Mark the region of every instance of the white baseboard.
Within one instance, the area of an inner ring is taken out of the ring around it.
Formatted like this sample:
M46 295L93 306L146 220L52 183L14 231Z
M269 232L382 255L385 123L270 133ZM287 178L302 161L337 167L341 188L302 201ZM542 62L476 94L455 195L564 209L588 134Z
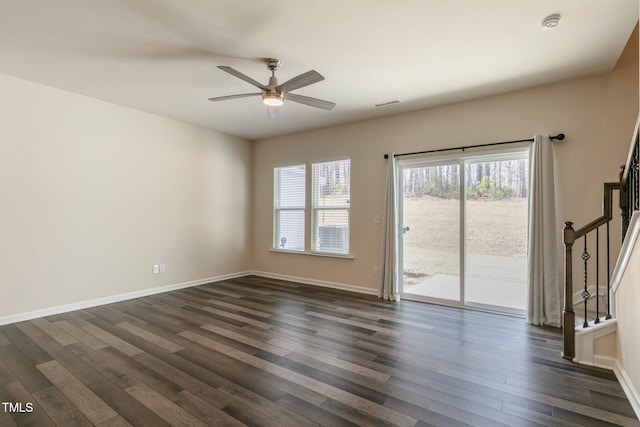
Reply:
M593 358L593 366L601 368L610 370L614 370L617 361L614 357L598 355L594 355Z
M613 370L637 417L640 418L640 394L634 386L625 369L620 363L618 359L614 359L614 363Z
M378 291L374 289L357 286L341 283L325 281L293 276L260 271L252 271L251 274L262 277L295 282L312 285L336 289L377 296L378 295Z
M0 317L0 325L4 325L68 312L133 299L171 291L205 284L249 275L251 272L240 272L230 274L212 277L147 289L94 299L42 309Z
M626 371L617 358L606 356L594 356L593 360L594 360L593 366L606 369L613 370L615 375L631 405L637 417L640 418L640 395L634 386Z

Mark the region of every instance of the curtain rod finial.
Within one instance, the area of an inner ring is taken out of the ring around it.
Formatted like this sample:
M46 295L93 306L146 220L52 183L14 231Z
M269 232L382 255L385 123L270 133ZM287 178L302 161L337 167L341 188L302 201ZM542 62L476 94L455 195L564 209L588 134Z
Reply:
M389 158L389 155L388 154L384 154L384 158L387 159Z
M559 140L561 141L565 139L565 135L562 133L560 133L555 136L550 136L550 139L553 140Z

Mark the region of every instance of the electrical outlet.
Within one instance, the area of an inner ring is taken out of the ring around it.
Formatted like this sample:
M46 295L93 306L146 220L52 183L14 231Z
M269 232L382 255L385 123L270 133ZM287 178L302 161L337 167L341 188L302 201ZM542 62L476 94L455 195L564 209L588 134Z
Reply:
M154 266L153 264L153 272L154 274L158 274L159 272L159 265L155 264Z
M376 224L380 224L380 216L379 214L375 214L373 217L373 223Z
M379 276L379 266L373 266L372 274L377 276L378 274Z
M159 267L159 271L160 273L164 273L165 271L165 264L160 264Z

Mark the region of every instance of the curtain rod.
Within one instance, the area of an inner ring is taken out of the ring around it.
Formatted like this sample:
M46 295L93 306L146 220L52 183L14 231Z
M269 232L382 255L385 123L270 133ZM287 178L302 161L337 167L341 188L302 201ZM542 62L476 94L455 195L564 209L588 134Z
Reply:
M509 141L491 143L474 145L448 148L414 152L406 153L394 154L394 157L408 156L411 155L424 154L457 150L461 150L463 151L467 149L491 146L511 144L518 143L529 142L533 142L533 138L519 140ZM564 140L565 136L562 132L554 136L549 136L550 141L557 140ZM383 158L388 159L389 154L385 154Z

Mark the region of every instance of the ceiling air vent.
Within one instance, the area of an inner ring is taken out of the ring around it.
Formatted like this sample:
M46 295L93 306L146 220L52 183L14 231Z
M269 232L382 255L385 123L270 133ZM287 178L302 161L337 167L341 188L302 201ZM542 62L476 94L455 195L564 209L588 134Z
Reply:
M376 108L381 107L383 107L391 105L400 103L400 101L398 100L391 100L393 101L389 101L380 103L373 104Z

